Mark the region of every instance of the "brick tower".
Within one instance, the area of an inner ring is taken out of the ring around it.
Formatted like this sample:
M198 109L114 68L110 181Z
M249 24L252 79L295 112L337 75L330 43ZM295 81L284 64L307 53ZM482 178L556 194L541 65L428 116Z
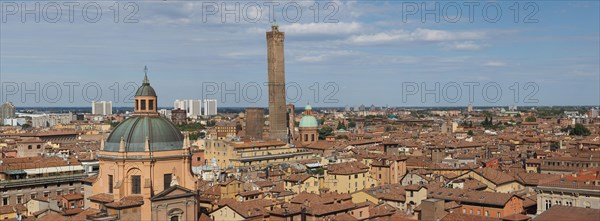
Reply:
M287 115L286 105L285 82L284 47L284 32L280 32L277 25L273 23L271 31L266 33L267 42L268 64L269 117L269 130L270 138L288 142Z

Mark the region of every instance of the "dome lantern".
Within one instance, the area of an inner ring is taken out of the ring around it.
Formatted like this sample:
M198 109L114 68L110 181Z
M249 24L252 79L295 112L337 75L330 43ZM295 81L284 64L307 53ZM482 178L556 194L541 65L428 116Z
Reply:
M177 150L182 149L184 138L181 132L172 122L165 118L160 116L157 110L157 97L155 91L150 85L147 75L147 68L144 69L145 75L142 84L135 94L135 110L133 116L122 122L113 129L103 146L103 151L116 152L149 152L158 151Z
M135 100L134 115L154 115L158 116L157 107L157 96L155 91L150 84L147 74L148 70L147 66L145 66L144 71L144 78L142 84L136 92L135 96Z

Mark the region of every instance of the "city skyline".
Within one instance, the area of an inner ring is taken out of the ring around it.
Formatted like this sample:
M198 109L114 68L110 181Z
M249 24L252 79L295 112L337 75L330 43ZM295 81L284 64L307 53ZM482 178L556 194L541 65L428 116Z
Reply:
M298 84L303 94L299 97L288 90L288 102L301 106L310 103L317 107L338 107L364 105L411 107L465 106L471 103L476 106L600 105L599 31L598 14L592 12L599 7L598 2L537 2L529 9L538 9L531 20L524 20L530 13L521 2L518 22L514 21L512 2L499 2L503 16L495 23L489 22L490 16L479 16L483 2L471 23L464 7L461 20L454 24L441 14L439 23L432 14L422 23L420 13L409 15L401 3L393 2L334 2L339 9L331 23L323 21L328 11L321 10L318 22L307 12L313 2L298 2L305 12L298 22L282 18L282 14L274 14L280 27L287 35L286 56L287 84ZM98 83L103 95L94 100L112 100L115 107L126 107L132 99L127 99L137 85L142 65L149 65L150 73L164 94L158 105L167 106L180 96L219 100L219 107L267 106L267 62L264 35L271 23L266 14L256 23L230 17L223 23L219 14L204 18L202 4L197 2L134 2L140 11L135 14L136 23L114 22L108 11L97 23L90 23L78 18L71 22L64 18L57 23L35 22L33 16L23 23L18 16L8 16L4 22L0 45L2 102L11 101L18 107L85 106L91 99L82 97L84 86ZM430 89L440 84L438 91L443 93L446 85L453 97L454 82L461 86L462 96L456 101L440 96L439 103L430 95L423 101L420 94L402 97L402 83ZM497 83L503 92L499 101L490 102L482 98L482 87L489 83ZM244 86L248 86L250 97L254 98L254 83L262 86L262 95L258 101L244 97ZM468 99L465 83L479 82L473 102ZM204 96L202 84L219 86L217 95ZM221 95L227 89L235 88L239 82L238 97ZM72 102L68 95L68 83L77 83ZM24 91L33 89L39 92L37 102L31 94L23 96ZM55 82L60 86L62 95L57 99L53 88ZM531 103L523 103L526 96L533 94ZM15 84L20 91L13 95L10 90ZM518 98L516 103L514 84L518 83ZM438 2L442 11L448 2ZM101 3L101 7L109 7L110 3ZM45 33L43 37L31 33ZM44 85L49 92L43 93Z

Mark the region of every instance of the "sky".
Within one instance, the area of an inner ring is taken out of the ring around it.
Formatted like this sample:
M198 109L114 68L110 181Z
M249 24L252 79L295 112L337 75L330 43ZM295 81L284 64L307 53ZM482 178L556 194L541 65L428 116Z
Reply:
M487 1L470 2L448 1L215 1L49 1L2 1L0 13L0 62L1 102L11 101L18 107L72 107L89 106L92 100L112 100L114 106L132 106L132 95L143 79L144 66L148 66L148 78L157 92L160 107L172 107L174 99L217 99L219 107L266 107L268 103L266 33L275 22L285 34L285 74L287 86L287 101L298 106L335 107L365 105L409 107L422 106L473 106L600 105L600 6L598 1Z

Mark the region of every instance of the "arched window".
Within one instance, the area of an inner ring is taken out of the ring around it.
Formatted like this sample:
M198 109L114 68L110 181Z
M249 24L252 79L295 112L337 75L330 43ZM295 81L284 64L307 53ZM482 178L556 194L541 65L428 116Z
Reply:
M173 209L168 212L168 216L170 221L182 221L183 219L183 211L179 209L175 208L176 209Z

